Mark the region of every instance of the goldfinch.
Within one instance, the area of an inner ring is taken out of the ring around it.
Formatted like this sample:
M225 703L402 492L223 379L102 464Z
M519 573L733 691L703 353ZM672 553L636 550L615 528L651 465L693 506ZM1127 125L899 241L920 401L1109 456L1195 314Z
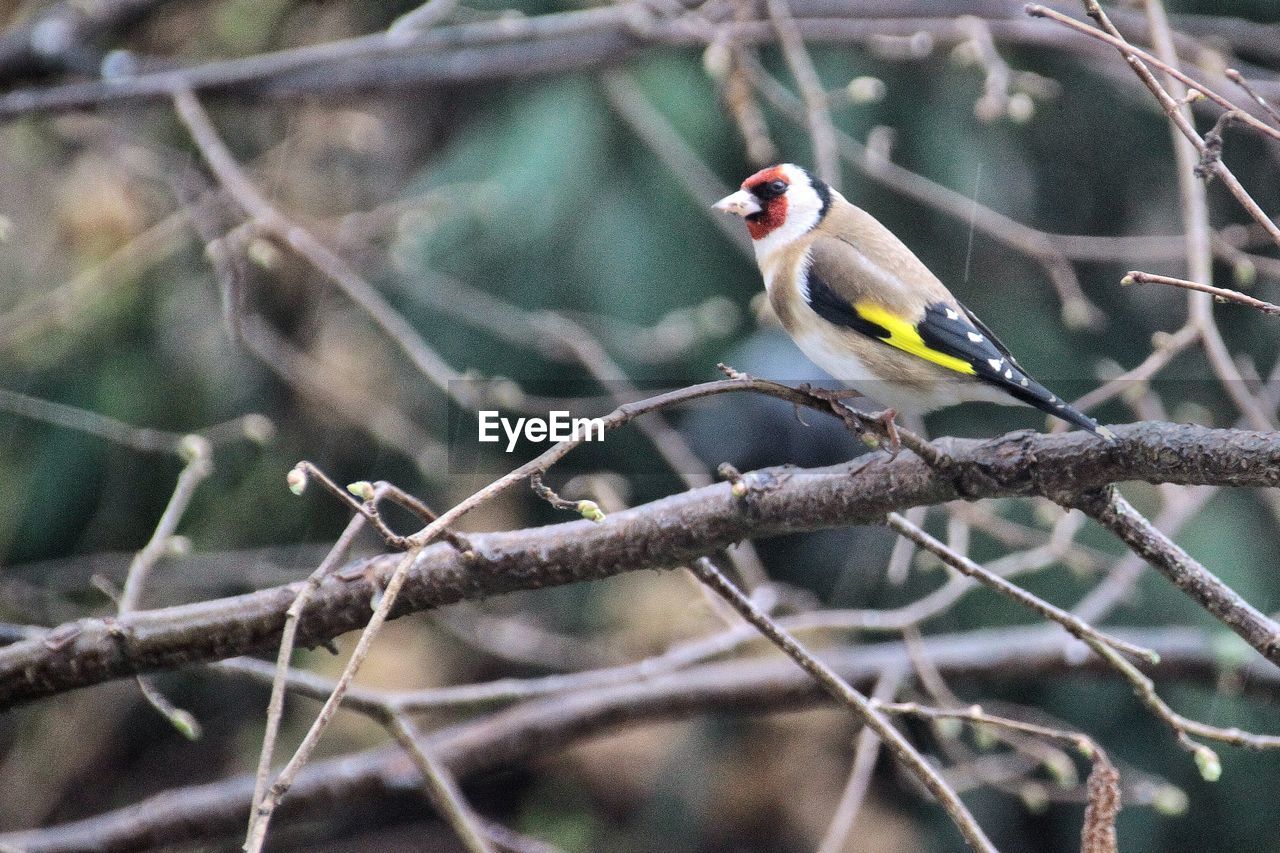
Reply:
M1032 379L985 324L960 302L901 241L873 217L798 165L780 164L757 172L742 183L741 189L718 202L715 209L745 218L771 306L783 325L805 355L831 375L897 410L924 414L962 402L977 401L1030 405L1112 442L1113 434Z

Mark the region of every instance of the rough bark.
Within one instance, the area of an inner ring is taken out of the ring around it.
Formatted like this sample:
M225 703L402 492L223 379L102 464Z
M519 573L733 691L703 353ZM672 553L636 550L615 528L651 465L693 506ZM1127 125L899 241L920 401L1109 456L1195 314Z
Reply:
M726 483L688 491L612 515L602 524L585 521L469 537L477 556L469 560L445 543L429 547L417 559L394 616L509 592L602 578L628 571L676 567L745 539L879 521L889 512L954 500L1037 495L1070 505L1082 495L1119 481L1237 486L1280 486L1280 434L1147 422L1115 427L1119 442L1109 446L1082 432L1047 435L1024 431L985 441L945 439L932 444L947 460L935 468L908 451L891 460L883 453L868 454L844 465L818 469L774 468L745 474L750 491L736 499ZM287 585L245 595L131 614L118 619L83 619L57 627L46 636L0 648L0 708L138 672L226 658L268 647L277 639L297 585ZM346 567L322 584L299 624L299 642L313 645L366 624L370 599L397 559L384 557ZM1280 664L1280 651L1268 642L1268 657Z

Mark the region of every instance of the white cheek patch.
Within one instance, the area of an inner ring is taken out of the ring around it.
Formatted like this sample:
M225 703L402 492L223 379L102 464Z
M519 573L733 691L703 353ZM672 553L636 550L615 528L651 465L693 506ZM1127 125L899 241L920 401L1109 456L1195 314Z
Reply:
M790 185L786 193L787 213L783 223L766 235L754 242L754 249L758 261L763 268L769 257L805 234L816 226L821 216L823 201L811 185L806 175L802 171L784 165L783 170L789 181Z
M808 214L789 205L787 217L783 223L765 236L754 242L754 249L758 261L762 264L774 253L786 247L812 229L818 223L818 210Z

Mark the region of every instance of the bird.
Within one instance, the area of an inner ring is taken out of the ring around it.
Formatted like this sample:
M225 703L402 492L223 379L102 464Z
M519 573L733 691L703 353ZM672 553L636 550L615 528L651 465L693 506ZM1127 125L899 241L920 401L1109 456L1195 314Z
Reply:
M972 400L1031 406L1089 432L1109 443L1116 440L1114 434L1033 379L985 323L959 301L910 249L877 219L799 165L785 163L762 169L743 181L739 190L716 202L714 209L744 218L772 309L804 355L833 377L890 407L888 424L897 411L924 414Z

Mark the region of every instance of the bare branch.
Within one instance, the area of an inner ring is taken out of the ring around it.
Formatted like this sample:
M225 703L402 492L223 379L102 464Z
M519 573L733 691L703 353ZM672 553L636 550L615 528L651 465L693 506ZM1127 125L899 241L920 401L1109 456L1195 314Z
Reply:
M1089 639L1109 646L1129 655L1154 663L1154 653L1147 649L1131 646L1113 637L1103 634L1077 617L1045 601L995 574L955 551L897 513L890 513L885 521L887 526L921 546L961 573L976 580L1061 626L1074 636L1083 641Z
M284 215L261 194L240 167L222 141L207 114L190 90L175 92L173 99L175 110L211 169L228 193L256 224L304 258L333 282L391 338L422 374L439 390L465 407L470 407L472 401L464 396L459 398L460 375L444 361L370 283L356 273L354 269L310 232Z
M876 710L868 698L845 682L834 670L811 654L790 634L781 628L730 582L709 558L695 560L692 568L697 577L724 598L746 620L808 673L831 695L851 709L860 720L875 733L897 760L939 801L972 849L995 852L996 849L955 791L897 729Z
M197 488L212 473L211 444L197 434L184 437L182 445L188 461L179 475L170 499L149 540L131 561L118 604L119 615L123 615L137 609L140 603L141 591L151 570L168 549L171 539Z
M1081 432L1046 435L1023 432L988 441L945 439L932 444L949 462L944 473L905 450L895 460L873 453L845 465L815 470L768 469L743 475L759 484L746 501L733 498L730 484L714 484L611 515L604 524L580 521L523 531L468 536L476 558L465 558L447 543L424 550L411 571L405 601L395 615L519 589L605 577L624 571L678 566L744 539L858 523L878 523L887 513L918 505L1003 496L1039 495L1062 501L1123 480L1243 486L1280 486L1280 435L1155 423L1114 426L1119 442L1112 448ZM101 619L85 619L55 628L43 636L0 649L0 705L6 706L116 677L242 654L275 643L298 586L288 585L247 595L133 614L115 626L129 641L118 642ZM317 593L324 605L307 609L299 623L299 643L315 643L364 625L370 600L398 558L383 557L331 576ZM615 421L626 422L626 415L718 393L759 389L750 382L725 379L622 408ZM1271 643L1270 620L1245 617L1233 601L1224 600L1218 610L1232 621L1253 626L1246 638L1273 661L1280 662L1280 650ZM536 459L513 483L544 464ZM1148 559L1164 559L1156 543Z
M1084 0L1088 13L1100 22L1100 26L1108 27L1115 45L1130 66L1151 92L1177 129L1192 145L1201 158L1200 170L1204 174L1219 178L1254 220L1263 227L1276 243L1280 245L1280 228L1261 208L1217 154L1212 151L1184 114L1186 104L1165 90L1144 63L1139 51L1119 34L1095 0ZM1049 17L1050 10L1033 4L1026 9L1030 15ZM1094 32L1089 28L1085 27L1086 32Z
M836 142L836 133L824 88L788 5L788 0L766 0L766 8L770 19L778 34L778 41L791 74L801 92L818 176L837 190L841 188L840 168Z
M858 733L854 756L849 776L830 824L818 849L818 853L840 853L849 844L854 823L869 788L881 741L870 727L863 727ZM877 678L869 697L872 702L878 703L891 702L902 680L899 672L884 672Z
M1100 490L1086 490L1066 502L1080 509L1117 535L1131 549L1266 657L1280 664L1280 625L1247 603L1234 591L1153 526L1126 502L1113 487Z
M285 682L293 652L299 617L322 580L345 558L355 538L364 526L365 518L356 514L320 564L304 582L287 610L274 669L262 746L260 750L251 805L248 832L252 835L271 777L271 765L284 709Z
M274 428L271 422L261 414L250 414L191 433L181 433L132 425L93 411L38 398L7 389L0 389L0 409L17 415L101 438L139 452L172 454L180 457L192 442L202 441L213 445L238 440L264 441L270 438Z
M660 19L647 7L623 5L508 20L488 20L415 31L380 32L252 56L104 80L22 89L0 96L0 117L40 111L79 109L122 100L170 97L180 91L232 90L270 97L295 97L302 94L329 94L522 77L616 64L642 50L662 45L705 46L707 38L684 18ZM796 0L791 11L801 35L809 41L840 44L871 43L887 37L908 38L921 31L947 43L963 37L954 25L956 15L981 15L995 40L1092 57L1098 54L1091 46L1067 43L1033 22L1019 19L1016 2L993 14L990 3L979 0L935 0L922 7L918 0L873 3ZM725 38L741 44L775 42L779 36L771 21L752 19L722 23ZM1232 40L1249 43L1249 50L1270 51L1270 45L1229 17L1204 17L1199 27L1230 32ZM1116 12L1130 33L1141 32L1141 17ZM1197 48L1194 39L1180 38L1187 54Z
M1219 301L1233 302L1253 308L1268 314L1280 314L1280 306L1233 290L1193 281L1139 271L1129 271L1122 280L1121 284L1138 284L1155 283L1210 294Z
M501 767L515 765L542 751L555 751L574 739L636 723L676 718L712 707L724 710L758 712L810 706L828 699L810 677L788 660L744 660L703 665L692 670L533 702L429 735L426 739L444 765L460 780ZM94 845L119 849L167 844L231 833L243 828L244 805L252 795L253 776L244 775L207 784L175 789L101 816L50 827L0 835L0 842L34 853L81 850ZM923 649L942 673L957 678L995 677L1005 684L1049 674L1115 673L1096 657L1074 665L1065 645L1072 642L1055 626L986 630L924 638ZM384 748L315 762L300 774L289 802L294 810L365 796L399 792L421 783L410 760L398 749ZM1183 678L1211 685L1222 673L1210 634L1194 628L1118 632L1127 641L1155 649L1163 660L1152 672L1164 680ZM905 670L911 663L902 641L829 650L824 656L842 679L867 688L883 671ZM1280 669L1264 664L1244 668L1245 684L1270 696L1280 695Z
M448 821L470 853L490 853L494 849L490 843L478 817L472 810L449 772L434 755L434 749L410 718L400 711L390 711L385 725L404 750L410 755L422 776L432 803Z
M1252 87L1238 69L1229 68L1223 73L1232 81L1242 88L1264 111L1274 124L1280 127L1280 114L1272 104Z
M1048 8L1034 4L1027 7L1027 14L1037 17L1043 17L1064 25L1078 32L1100 40L1115 47L1127 56L1132 56L1157 68L1178 82L1212 101L1225 110L1238 112L1241 121L1260 133L1280 142L1280 130L1259 120L1208 86L1190 77L1164 58L1158 58L1125 40L1117 31L1113 33L1093 28L1081 22Z

